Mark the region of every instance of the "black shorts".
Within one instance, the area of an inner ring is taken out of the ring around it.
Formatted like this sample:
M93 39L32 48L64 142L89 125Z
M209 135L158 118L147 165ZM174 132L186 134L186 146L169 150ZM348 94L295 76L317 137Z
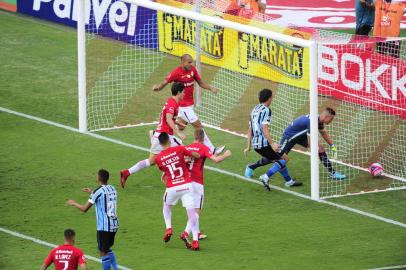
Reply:
M282 138L280 143L281 149L279 153L282 155L284 154L288 154L293 147L297 144L298 144L306 148L308 147L308 143L307 134L304 135L306 136L299 136L295 138L292 139L288 138Z
M97 237L98 247L99 251L107 252L111 251L110 248L114 245L114 241L116 232L98 231L97 232Z
M257 153L264 157L268 158L269 160L273 161L281 159L281 155L273 150L271 146L267 146L259 149L254 149Z

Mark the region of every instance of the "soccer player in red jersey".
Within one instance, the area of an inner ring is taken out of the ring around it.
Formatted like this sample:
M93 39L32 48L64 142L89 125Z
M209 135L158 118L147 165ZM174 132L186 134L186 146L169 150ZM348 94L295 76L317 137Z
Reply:
M156 154L160 153L162 151L162 147L159 143L158 138L160 134L164 132L168 134L170 138L171 146L181 145L183 140L185 139L185 135L176 127L175 120L178 114L179 103L183 96L184 84L176 82L172 84L171 90L173 96L168 99L163 108L160 115L160 119L158 125L156 129L152 134L151 139L151 145L150 154L148 159L142 160L137 163L130 168L126 170L122 170L120 173L121 177L121 185L124 189L128 177L133 174L143 169L152 165L155 159ZM173 135L175 132L178 135L180 139Z
M217 156L212 154L208 147L203 144L204 140L204 132L201 130L196 130L194 134L194 142L185 148L190 151L196 152L201 156L198 158L192 158L189 164L189 168L191 175L194 197L194 207L197 214L199 216L198 221L199 223L201 210L203 206L204 196L204 177L203 173L204 169L204 164L207 158L211 160L216 163L221 162L232 154L230 150L225 151L225 153ZM185 243L187 246L189 233L192 232L188 222L185 230L180 237ZM207 237L199 232L199 239L203 239Z
M159 91L163 89L168 83L175 82L180 82L184 84L185 88L185 94L183 98L179 104L179 115L178 119L179 124L179 128L184 129L189 122L196 129L203 129L201 122L198 118L194 111L194 82L196 81L199 85L201 87L215 93L219 91L212 86L208 85L207 83L203 82L197 70L193 65L193 60L192 56L188 54L184 54L181 58L181 65L173 70L166 78L162 83L153 86L153 91ZM225 146L215 147L212 143L205 132L204 144L208 146L213 153L220 154L224 150Z
M41 270L46 270L53 262L56 270L77 270L79 265L82 270L88 270L85 257L83 252L78 248L74 247L75 239L75 234L74 230L70 229L66 229L64 232L64 244L53 249L52 250L47 257L41 267Z
M156 156L154 161L160 170L164 172L164 177L166 181L166 190L163 199L163 213L166 229L163 239L167 243L170 239L173 233L171 221L171 207L177 204L178 199L182 199L182 204L186 209L188 220L193 236L193 241L192 245L188 244L185 246L194 250L199 250L198 233L199 233L198 222L198 216L194 209L193 187L191 182L190 173L186 164L185 157L199 158L201 156L198 153L187 150L184 146L177 146L171 147L170 139L168 133L161 133L158 138L163 150Z

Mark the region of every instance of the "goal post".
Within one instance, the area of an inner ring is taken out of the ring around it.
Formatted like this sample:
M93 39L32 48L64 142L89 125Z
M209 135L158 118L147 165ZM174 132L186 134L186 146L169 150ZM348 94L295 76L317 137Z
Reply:
M167 74L179 64L179 57L188 52L201 66L202 79L221 91L216 95L204 90L197 98L196 114L205 126L238 135L245 134L249 112L258 103L257 92L265 87L273 90L271 136L278 143L284 131L294 119L301 115L310 115L310 150L296 147L293 151L305 154L300 156L300 166L309 166L298 177L310 185L311 198L315 200L360 193L406 188L406 170L402 164L406 164L406 131L405 48L402 39L386 40L382 39L354 40L352 36L302 28L293 29L235 19L218 11L210 9L207 3L202 4L200 12L162 4L165 0L150 1L140 0L117 0L106 6L86 0L80 0L78 7L78 53L79 131L84 132L154 124L168 96L167 92L152 93L152 85L162 82ZM338 149L337 159L330 156L329 147L319 135L318 126L319 113L326 107L332 107L338 113L333 122L325 127ZM379 162L383 165L385 174L383 178L373 178L366 172L370 162ZM333 166L320 162L318 143L324 146ZM399 42L398 57L384 54L394 41ZM345 180L334 179L330 170L336 170L347 176ZM297 161L288 162L288 168L298 166Z

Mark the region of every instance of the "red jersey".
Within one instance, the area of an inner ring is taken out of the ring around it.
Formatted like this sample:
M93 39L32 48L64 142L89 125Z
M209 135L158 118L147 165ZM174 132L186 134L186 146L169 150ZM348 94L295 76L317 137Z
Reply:
M173 118L174 122L177 115L179 106L178 104L173 97L172 97L168 99L163 108L160 115L160 119L156 131L161 133L165 132L170 135L173 135L173 130L168 124L166 120L166 113L173 114Z
M187 71L180 67L175 68L167 77L166 79L165 79L167 83L175 82L179 82L184 84L184 95L183 99L179 102L179 106L182 107L186 107L194 104L194 81L196 80L197 82L201 81L201 78L198 72L194 66L193 65L191 69Z
M192 156L192 153L183 146L174 146L162 151L155 157L155 162L160 170L164 172L166 181L166 187L170 188L171 187L189 183L191 182L190 173L188 169L187 165L185 161L185 156Z
M66 245L64 244L53 249L49 254L43 263L49 266L53 262L56 270L77 270L79 265L86 263L86 260L84 254L80 249L75 247L71 245Z
M199 153L200 154L200 158L196 159L193 158L189 165L189 169L191 174L191 180L195 182L203 185L204 184L203 177L204 165L206 158L211 158L213 155L208 147L201 143L195 142L185 147L187 150Z

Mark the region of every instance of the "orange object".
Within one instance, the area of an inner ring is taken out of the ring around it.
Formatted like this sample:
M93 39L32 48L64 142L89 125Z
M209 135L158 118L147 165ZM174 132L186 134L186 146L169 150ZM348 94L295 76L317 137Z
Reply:
M405 8L405 4L401 3L392 3L385 0L377 0L375 6L376 10L375 11L375 18L373 35L381 37L396 37L400 36L400 25Z

